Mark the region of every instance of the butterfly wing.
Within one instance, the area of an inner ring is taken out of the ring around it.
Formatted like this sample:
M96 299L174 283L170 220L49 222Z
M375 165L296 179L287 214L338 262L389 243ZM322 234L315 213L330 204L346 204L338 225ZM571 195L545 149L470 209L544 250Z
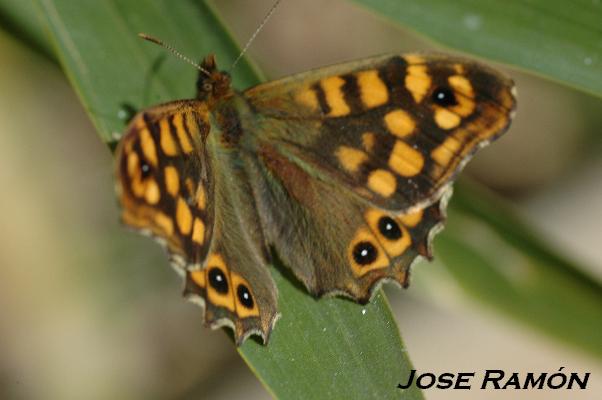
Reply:
M271 258L257 212L250 183L243 170L234 166L238 163L231 159L239 157L235 152L223 155L226 159L215 158L216 202L214 235L205 268L187 272L186 281L185 296L194 301L199 301L206 307L205 316L206 322L214 328L225 325L233 328L238 345L251 334L259 334L266 343L277 317L277 292L270 273Z
M419 255L430 258L432 237L441 228L444 218L444 211L449 192L430 206L412 213L399 215L374 207L349 194L344 188L313 177L300 167L266 144L248 169L258 177L255 181L258 207L265 220L265 233L282 260L313 295L342 294L362 303L367 302L380 282L390 280L405 286L408 282L410 266Z
M174 102L151 108L136 115L130 123L116 151L116 172L117 192L122 208L121 218L124 223L137 230L154 237L166 246L172 262L182 269L201 266L207 255L212 236L214 217L214 203L207 200L213 198L214 184L203 139L208 133L208 113L204 103L192 100Z
M117 190L122 208L122 220L134 229L150 234L166 245L172 263L185 278L184 296L205 307L205 323L214 328L226 325L233 328L237 343L241 343L250 334L257 333L266 341L276 318L276 290L269 271L269 254L254 206L253 193L241 170L235 167L238 161L227 158L236 157L236 153L221 153L216 150L215 135L209 137L209 114L205 102L190 100L170 103L149 109L135 116L117 150L116 157Z
M313 175L345 187L376 206L398 213L423 208L438 199L475 151L489 143L503 133L509 125L515 106L513 81L490 68L469 60L440 55L407 55L403 56L385 56L316 70L254 87L243 93L251 107L262 119L264 126L257 131L262 139L274 145L277 151L302 166Z

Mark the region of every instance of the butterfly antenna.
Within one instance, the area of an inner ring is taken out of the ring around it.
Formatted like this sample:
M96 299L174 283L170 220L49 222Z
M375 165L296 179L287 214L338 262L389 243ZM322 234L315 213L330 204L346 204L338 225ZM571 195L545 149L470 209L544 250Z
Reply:
M282 0L277 0L273 5L266 15L261 23L253 34L247 42L242 50L231 66L230 70L231 72L243 56L247 51L251 44L267 22L273 14L278 6Z
M152 36L148 35L144 33L139 33L138 36L143 39L156 44L166 49L182 60L190 64L203 73L208 76L210 76L210 73L200 65L189 58L182 54L172 46L163 42L163 41Z

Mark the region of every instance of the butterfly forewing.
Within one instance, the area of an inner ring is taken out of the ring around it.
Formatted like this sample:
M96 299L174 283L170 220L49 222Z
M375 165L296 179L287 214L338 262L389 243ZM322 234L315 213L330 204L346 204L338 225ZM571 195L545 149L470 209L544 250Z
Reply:
M512 81L492 69L465 59L434 55L407 55L403 56L387 56L325 68L257 86L246 91L244 95L257 113L265 117L265 127L256 133L274 145L284 155L312 169L312 173L337 185L342 185L373 204L397 213L421 208L437 200L464 164L477 149L487 144L504 132L510 122L515 105Z
M136 115L131 122L116 152L117 166L117 189L122 207L122 221L128 225L151 235L165 243L174 263L181 267L202 264L208 251L213 227L214 214L212 167L209 162L203 140L209 132L207 107L202 103L193 100L170 103L147 110Z

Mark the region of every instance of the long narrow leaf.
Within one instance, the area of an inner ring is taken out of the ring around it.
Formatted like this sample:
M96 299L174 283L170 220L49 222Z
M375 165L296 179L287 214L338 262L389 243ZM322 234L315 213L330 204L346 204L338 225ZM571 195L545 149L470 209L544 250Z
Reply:
M505 1L489 0L353 0L363 6L378 12L395 22L412 28L447 46L516 66L540 74L597 96L602 96L602 2L586 0L573 1L553 0L509 0Z
M37 17L36 3L31 1L11 0L3 0L0 4L0 28L12 34L34 49L44 54L45 56L54 60L54 55L52 51L51 46Z
M190 1L148 3L143 7L131 1L75 2L68 0L39 0L40 7L62 65L104 139L110 140L112 132L123 130L123 123L117 116L121 103L128 102L140 106L191 96L194 92L195 70L175 58L161 59L165 51L142 41L135 36L141 30L176 44L186 54L215 52L222 65L229 65L239 50L211 9L202 3ZM411 365L387 304L380 293L371 304L364 307L342 299L326 299L318 301L296 287L290 278L283 278L278 270L273 272L279 291L279 305L282 316L267 348L248 340L240 351L245 360L275 396L283 398L316 398L324 395L369 398L394 398L421 399L419 390L400 391L396 385L411 370ZM247 63L236 69L235 86L246 87L258 81L258 76Z
M501 201L487 192L472 185L463 184L454 200L447 228L436 243L436 253L449 269L460 285L477 298L508 315L590 354L602 358L602 337L599 333L602 328L602 284L573 264L553 252Z

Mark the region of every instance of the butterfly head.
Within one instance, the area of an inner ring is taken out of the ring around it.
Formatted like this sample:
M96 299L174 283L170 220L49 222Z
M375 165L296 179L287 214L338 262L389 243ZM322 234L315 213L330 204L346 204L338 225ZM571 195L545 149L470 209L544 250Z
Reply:
M210 102L230 97L233 93L231 86L231 77L227 72L219 71L215 59L215 55L209 54L201 63L202 70L197 81L197 99Z

